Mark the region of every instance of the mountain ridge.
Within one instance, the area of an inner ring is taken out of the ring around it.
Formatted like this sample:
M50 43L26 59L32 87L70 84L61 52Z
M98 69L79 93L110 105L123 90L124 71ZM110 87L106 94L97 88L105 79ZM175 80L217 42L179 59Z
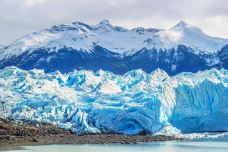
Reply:
M63 24L29 34L19 39L2 49L0 56L1 69L8 66L16 66L20 68L28 70L33 68L44 69L48 72L59 70L62 72L69 72L75 69L80 69L97 70L102 69L111 71L115 73L123 74L130 70L141 68L147 72L151 72L157 68L160 68L172 75L181 72L195 72L215 67L221 68L222 67L227 68L226 60L220 63L222 56L221 54L225 54L227 48L225 47L228 43L228 39L215 38L207 35L200 29L194 26L182 21L167 30L150 28L146 29L141 27L130 29L131 30L117 26L113 26L108 20L104 20L96 25L90 25L79 22L74 22L70 24Z
M167 30L161 29L147 28L139 27L131 29L127 29L119 26L113 26L108 20L104 20L95 25L89 25L84 23L78 22L74 22L70 24L63 24L56 26L52 26L51 28L32 33L25 36L8 45L8 47L14 46L18 43L24 43L23 47L32 48L39 44L44 43L48 41L58 40L58 38L63 41L65 36L70 37L68 41L70 40L70 38L75 40L80 38L85 40L86 42L88 38L90 48L95 43L111 51L116 53L123 54L131 50L125 46L121 52L116 50L110 46L104 46L107 45L104 41L100 35L104 35L106 39L105 34L109 33L111 34L107 36L115 36L115 34L119 34L117 38L124 37L126 39L118 40L123 42L131 44L131 39L128 38L132 36L137 41L142 41L137 51L145 47L147 48L146 40L151 39L155 39L154 44L150 43L150 48L156 47L158 50L162 48L169 49L174 48L178 45L185 45L194 49L198 47L200 51L204 51L209 52L205 48L201 48L195 44L193 44L197 46L191 46L191 44L183 44L186 42L179 42L176 44L169 45L164 42L166 40L171 42L167 43L174 43L181 36L182 32L195 32L206 35L202 36L207 36L207 40L211 38L218 42L214 43L224 43L222 44L215 44L219 46L214 47L209 51L215 52L217 51L227 44L228 44L228 39L225 39L208 36L202 30L183 21L180 21L179 23ZM85 50L92 49L85 46L76 47L66 43L62 43L67 47L71 47L77 50ZM57 35L60 33L66 31L71 31L69 32L76 31L72 35L65 33L67 35ZM124 44L117 42L113 44L116 47ZM75 43L75 45L80 45L80 41L74 41L70 43ZM131 32L124 35L120 34L125 32ZM112 39L107 41L107 43L111 43ZM97 34L97 36L93 38L94 34ZM143 39L139 39L140 35ZM147 31L149 33L143 33ZM158 44L159 41L162 44ZM94 30L96 33L93 33ZM171 41L170 39L174 39Z

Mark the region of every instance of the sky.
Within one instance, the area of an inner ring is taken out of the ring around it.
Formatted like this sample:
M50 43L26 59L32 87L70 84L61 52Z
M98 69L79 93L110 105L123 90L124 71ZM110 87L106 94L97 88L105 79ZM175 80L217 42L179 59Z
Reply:
M226 38L228 38L228 0L0 0L0 44L6 45L23 36L29 33L41 30L49 27L55 25L74 22L78 21L93 25L97 24L104 19L110 20L111 24L120 26L131 29L136 27L157 28L167 29L173 26L182 20L188 23L196 26L202 29L206 33L212 36Z

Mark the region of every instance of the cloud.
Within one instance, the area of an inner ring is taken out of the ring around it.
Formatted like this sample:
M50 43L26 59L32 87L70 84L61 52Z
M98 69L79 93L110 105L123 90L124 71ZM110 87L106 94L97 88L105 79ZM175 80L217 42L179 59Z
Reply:
M30 7L32 7L40 4L44 2L44 0L24 0L24 5Z
M14 1L6 0L1 0L0 5L0 43L6 44L28 33L36 31L53 25L77 21L81 21L90 24L96 24L103 19L109 19L114 25L118 25L130 28L141 26L146 27L169 28L181 20L184 20L203 29L207 33L213 36L224 37L228 38L228 1L226 0L158 0L85 0L12 0Z

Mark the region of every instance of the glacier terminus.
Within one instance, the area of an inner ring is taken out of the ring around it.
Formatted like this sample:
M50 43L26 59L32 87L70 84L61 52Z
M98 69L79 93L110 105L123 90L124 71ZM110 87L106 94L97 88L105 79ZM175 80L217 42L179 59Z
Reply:
M130 71L123 75L117 75L107 71L100 70L96 72L85 70L75 70L67 74L63 74L59 72L46 73L42 70L35 69L28 71L23 70L16 67L8 67L0 71L0 112L1 117L8 118L20 122L27 122L50 123L57 126L74 132L78 134L87 133L115 133L132 134L145 133L154 134L159 133L168 134L196 132L223 131L228 131L228 71L224 69L219 70L213 69L202 71L195 73L182 73L175 76L169 76L165 71L158 69L149 74L141 70L136 70Z

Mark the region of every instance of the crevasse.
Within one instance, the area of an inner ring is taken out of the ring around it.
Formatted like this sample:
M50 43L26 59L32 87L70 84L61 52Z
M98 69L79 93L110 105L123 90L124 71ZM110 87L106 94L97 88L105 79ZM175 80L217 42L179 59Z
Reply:
M110 72L104 71L93 72L84 70L76 71L66 74L62 74L58 72L47 74L40 70L25 71L14 67L9 67L0 71L0 113L1 117L14 119L16 121L27 121L53 124L65 129L69 129L78 134L83 133L120 133L129 134L148 133L153 134L159 132L178 132L221 131L228 131L228 71L223 69L219 71L215 69L196 73L184 73L171 77L167 75L164 71L158 69L150 74L147 74L141 70L131 71L123 75L116 75Z

